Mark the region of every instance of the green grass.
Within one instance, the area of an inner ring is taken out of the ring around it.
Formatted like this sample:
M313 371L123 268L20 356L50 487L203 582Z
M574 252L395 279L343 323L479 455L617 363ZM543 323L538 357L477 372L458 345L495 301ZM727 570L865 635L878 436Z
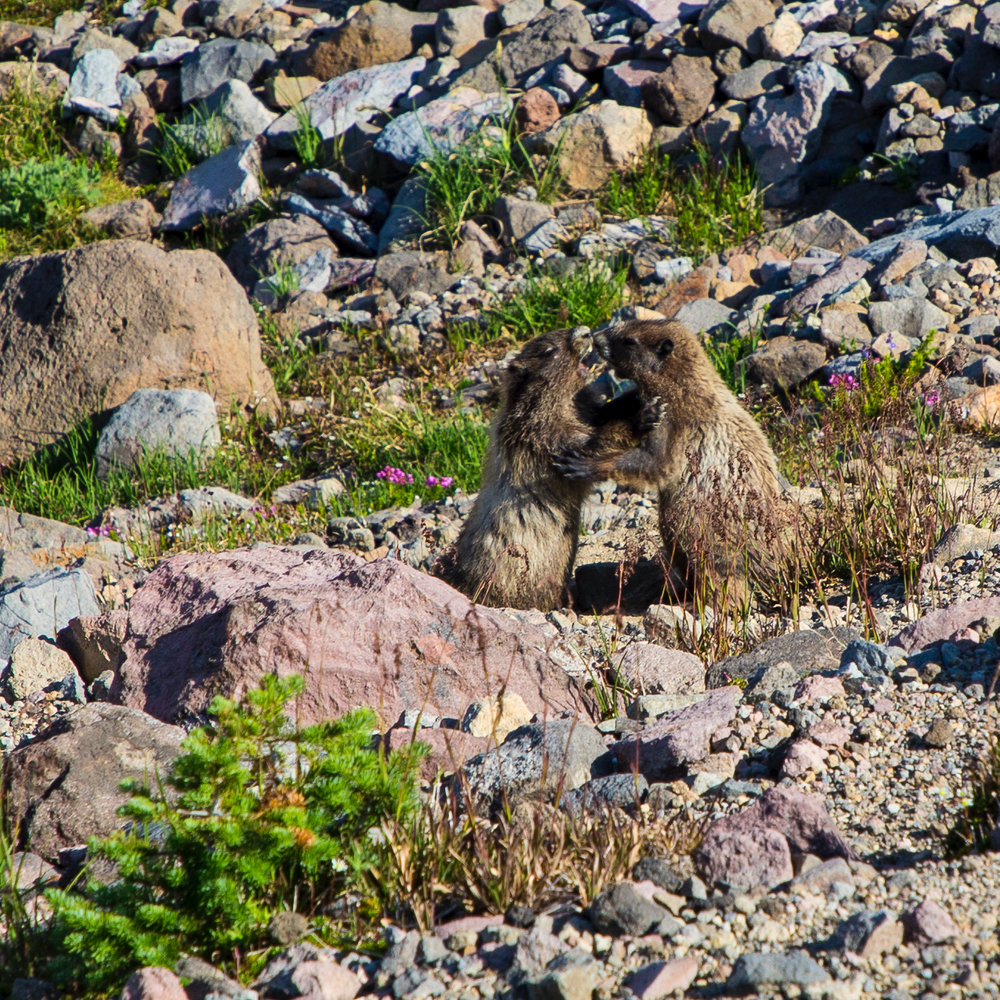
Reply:
M679 165L654 150L647 151L638 166L622 175L612 175L598 203L604 212L629 217L660 214L674 218L672 239L679 253L692 256L697 263L709 255L735 245L762 229L762 198L753 169L741 156L714 157L705 146L697 145L691 162Z
M219 113L209 110L203 103L191 107L179 120L171 123L161 116L157 119L161 137L159 146L150 151L168 177L178 178L198 164L219 153L231 143L230 129L224 118Z
M735 334L728 339L707 337L703 342L706 352L717 370L729 387L739 395L746 392L746 375L745 360L759 345L762 335L757 331L753 331L745 336Z
M460 350L474 343L480 345L498 341L522 343L547 330L585 325L594 328L607 321L610 315L624 300L628 266L627 261L582 260L571 264L566 272L544 265L531 268L524 284L497 305L483 310L480 326L459 326L450 333L453 345Z
M79 220L80 214L91 205L107 203L134 196L136 192L119 180L112 164L88 164L68 143L61 114L61 98L53 92L14 85L0 101L0 259L70 248L98 235Z
M416 173L423 178L428 197L429 217L427 221L429 234L451 245L457 243L462 225L469 219L481 221L489 216L497 198L525 184L533 185L541 201L549 201L555 194L559 183L555 168L557 157L553 155L541 169L536 166L513 129L513 118L507 126L497 119L487 120L471 138L449 151L435 145L431 154L416 167Z
M36 25L51 26L56 16L67 11L80 10L80 0L0 0L0 20L7 20ZM108 23L112 18L117 8L105 0L98 0L92 13L102 23Z

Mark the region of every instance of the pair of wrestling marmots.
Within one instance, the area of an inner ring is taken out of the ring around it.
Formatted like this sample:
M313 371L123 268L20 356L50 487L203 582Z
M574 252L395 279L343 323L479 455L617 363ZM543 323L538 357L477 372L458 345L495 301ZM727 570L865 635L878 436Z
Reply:
M633 380L636 388L601 406L585 380L576 337L567 330L539 335L518 352L504 376L503 404L493 424L481 491L450 557L439 569L440 574L479 603L548 610L563 604L576 552L582 502L593 481L606 479L659 490L659 524L672 566L744 600L748 562L764 571L773 556L775 535L768 525L783 487L773 451L760 428L721 379L696 336L675 321L631 321L594 337L595 345L619 377Z

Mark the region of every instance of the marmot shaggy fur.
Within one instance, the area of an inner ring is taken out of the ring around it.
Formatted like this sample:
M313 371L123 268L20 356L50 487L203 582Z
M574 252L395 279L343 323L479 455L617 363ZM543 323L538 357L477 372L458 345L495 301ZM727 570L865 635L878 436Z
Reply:
M718 374L697 337L677 321L631 321L595 335L595 343L619 377L633 379L643 399L661 401L664 413L660 422L634 447L616 455L563 454L555 463L566 475L586 478L612 478L622 483L659 490L659 524L669 559L696 586L704 582L743 601L747 597L746 573L764 580L776 566L788 535L781 527L784 486L774 454L762 430Z
M577 549L581 506L590 486L589 477L566 478L553 469L553 454L568 450L586 457L599 456L606 448L616 455L629 448L659 417L659 404L644 407L634 390L606 404L586 384L577 335L566 329L544 333L527 343L511 361L503 377L503 403L494 420L479 495L453 549L435 565L435 572L474 600L488 605L549 610L563 605Z

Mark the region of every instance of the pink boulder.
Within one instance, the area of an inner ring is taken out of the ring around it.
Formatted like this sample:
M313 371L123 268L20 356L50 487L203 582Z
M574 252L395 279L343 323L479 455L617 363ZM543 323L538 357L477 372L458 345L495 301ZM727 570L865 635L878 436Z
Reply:
M121 702L167 721L205 710L215 694L236 698L257 685L263 673L303 674L306 687L294 710L301 725L333 717L359 706L374 708L386 729L406 709L460 719L469 702L504 690L519 693L531 711L547 717L580 707L576 690L555 658L554 640L545 631L475 604L443 582L394 560L365 561L351 554L311 548L260 546L227 552L184 554L164 561L144 580L131 603L116 693Z

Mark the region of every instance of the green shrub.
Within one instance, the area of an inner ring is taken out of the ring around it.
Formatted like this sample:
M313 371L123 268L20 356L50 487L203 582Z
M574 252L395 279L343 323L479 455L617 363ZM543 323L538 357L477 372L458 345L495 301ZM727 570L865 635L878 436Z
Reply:
M68 211L78 211L95 203L99 198L98 184L101 178L100 171L83 160L75 160L62 157L49 160L29 159L22 163L0 170L0 228L25 228L37 231L46 227L52 218Z
M267 926L276 912L289 909L306 915L319 935L332 928L328 906L343 892L358 884L376 856L368 831L386 821L403 822L416 805L415 776L424 748L418 745L387 756L371 749L374 712L359 709L338 720L297 729L285 716L305 687L301 677L269 676L239 704L217 696L208 710L214 721L190 733L165 782L129 786L135 795L122 811L131 821L128 831L90 844L92 855L115 862L118 877L110 885L90 880L81 891L53 891L47 894L53 906L51 959L43 973L67 990L115 990L137 965L172 965L183 951L234 968L250 953L267 945Z

